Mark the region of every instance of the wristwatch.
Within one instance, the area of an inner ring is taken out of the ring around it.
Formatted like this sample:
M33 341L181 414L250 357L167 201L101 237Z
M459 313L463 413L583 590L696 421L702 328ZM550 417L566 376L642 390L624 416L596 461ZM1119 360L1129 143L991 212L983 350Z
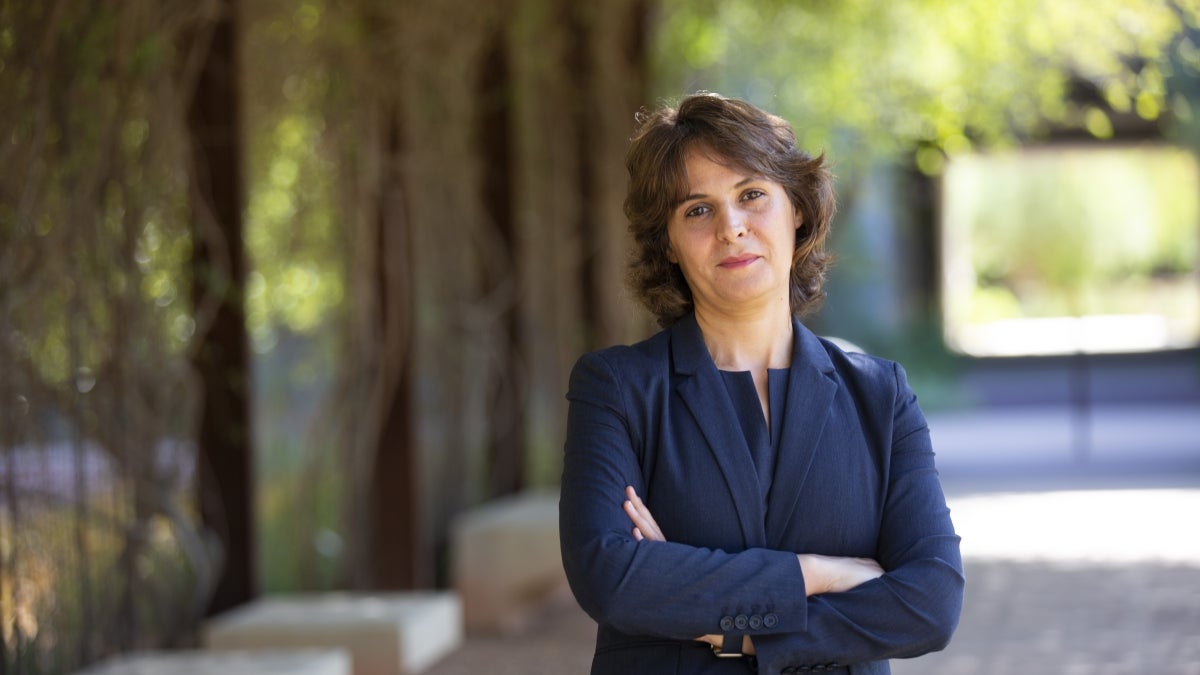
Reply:
M723 641L722 646L710 645L715 656L719 658L740 658L745 656L741 650L743 639L741 634L725 634Z

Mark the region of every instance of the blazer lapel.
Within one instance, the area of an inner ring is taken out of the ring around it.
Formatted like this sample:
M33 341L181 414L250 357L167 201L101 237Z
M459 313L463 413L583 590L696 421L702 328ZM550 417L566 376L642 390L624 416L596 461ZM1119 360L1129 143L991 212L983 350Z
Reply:
M760 486L750 451L721 378L707 350L694 316L690 314L678 321L672 329L672 354L675 373L684 377L677 390L707 442L723 474L737 512L738 521L747 547L763 547L766 541Z
M838 386L833 376L833 365L825 349L816 336L797 320L793 320L793 352L780 447L766 513L766 530L774 539L784 532L793 515L797 500L818 447Z

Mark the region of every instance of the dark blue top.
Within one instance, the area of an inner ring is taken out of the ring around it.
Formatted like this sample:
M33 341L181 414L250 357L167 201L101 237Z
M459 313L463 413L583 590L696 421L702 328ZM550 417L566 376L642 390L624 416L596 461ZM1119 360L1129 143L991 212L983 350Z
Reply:
M766 428L766 421L751 373L747 371L720 371L726 389L737 415L744 436L750 449L759 481L764 508L768 502L771 485L775 471L775 459L778 455L787 394L789 369L768 369L768 391L770 418L770 433Z

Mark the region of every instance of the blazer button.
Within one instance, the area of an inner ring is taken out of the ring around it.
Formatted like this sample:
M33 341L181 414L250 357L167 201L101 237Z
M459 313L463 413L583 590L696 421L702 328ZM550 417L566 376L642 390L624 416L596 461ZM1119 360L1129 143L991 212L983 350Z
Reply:
M721 618L719 625L723 632L728 632L733 629L734 625L734 620L731 616L726 616Z
M744 630L748 627L749 623L748 618L744 615L738 615L734 620L734 626L739 630Z
M778 624L778 617L773 613L769 613L764 615L762 620L765 627L769 629L776 627Z
M749 625L751 629L755 630L759 630L763 624L763 620L761 616L756 614L749 617Z

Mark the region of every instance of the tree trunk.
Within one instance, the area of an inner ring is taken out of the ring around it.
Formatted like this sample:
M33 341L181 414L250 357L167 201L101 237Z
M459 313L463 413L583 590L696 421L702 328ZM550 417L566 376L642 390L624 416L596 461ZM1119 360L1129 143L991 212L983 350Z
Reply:
M484 54L478 82L478 109L480 150L485 168L481 196L487 218L496 232L497 246L492 254L503 261L501 265L489 266L480 294L512 284L517 240L513 187L514 162L512 105L513 85L508 39L502 27L496 27L490 39L491 43ZM485 468L486 494L493 496L515 493L525 484L525 423L521 418L520 389L524 380L521 370L522 358L510 358L502 361L493 391L489 393L490 408L494 414L495 430L490 436L486 449ZM519 315L515 301L505 302L498 318L503 327L496 333L510 355L518 357L517 348L523 342Z
M414 364L411 351L412 317L410 239L404 177L400 169L405 149L404 121L398 108L387 108L382 114L380 135L384 159L377 207L375 263L377 311L382 320L383 335L391 338L385 349L386 372L394 374L382 380L379 394L383 396L381 427L374 449L369 491L370 559L369 578L374 588L407 589L426 585L429 575L427 557L413 554L421 550L418 452L413 438L412 399Z
M583 350L637 336L640 326L621 289L626 225L621 210L625 182L623 158L645 82L645 1L615 0L599 11L568 0L499 0L493 3L382 3L360 0L353 8L366 35L346 57L363 65L352 90L362 92L360 129L382 130L378 115L402 122L388 131L362 134L362 147L344 162L357 184L346 191L357 233L351 254L354 348L347 356L348 390L365 396L354 430L348 531L371 541L352 541L349 576L358 586L402 588L445 584L451 522L465 507L531 487L557 483L566 408L564 394L569 368ZM381 202L392 216L377 217Z
M249 361L243 297L246 274L242 232L243 190L237 19L235 0L222 0L221 15L214 26L187 115L193 162L191 197L193 226L192 291L197 327L193 364L202 387L197 438L199 453L197 465L201 520L217 537L224 560L206 613L213 615L251 600L256 594L254 539L255 524L253 467L254 459L251 444L249 400Z

